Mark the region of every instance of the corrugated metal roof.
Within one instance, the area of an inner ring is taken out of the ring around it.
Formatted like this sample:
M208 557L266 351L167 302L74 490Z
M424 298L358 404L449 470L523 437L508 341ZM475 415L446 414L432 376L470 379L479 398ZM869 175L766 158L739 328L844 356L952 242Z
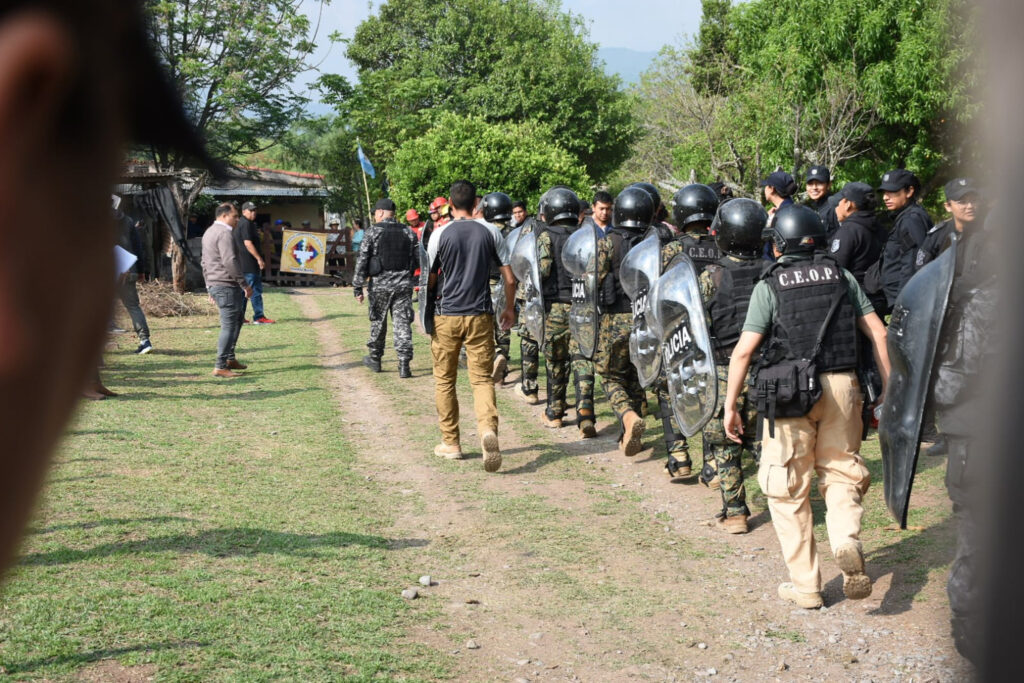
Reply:
M314 197L321 198L329 196L328 190L321 188L262 188L248 187L234 188L206 187L200 193L209 196L241 196L264 197Z

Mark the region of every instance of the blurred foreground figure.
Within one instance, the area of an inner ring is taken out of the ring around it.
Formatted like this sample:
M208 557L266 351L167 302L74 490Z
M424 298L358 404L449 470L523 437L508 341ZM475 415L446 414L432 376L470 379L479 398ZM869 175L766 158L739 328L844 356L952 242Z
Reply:
M0 416L0 566L6 567L44 477L47 464L71 414L80 391L95 370L114 295L114 226L110 212L110 188L117 180L121 153L129 141L159 148L177 147L206 161L201 146L182 113L181 106L146 46L139 3L120 0L9 0L0 5L0 309ZM39 277L39 261L25 253L29 226L32 236L46 235L62 247L48 253L47 271L59 277Z

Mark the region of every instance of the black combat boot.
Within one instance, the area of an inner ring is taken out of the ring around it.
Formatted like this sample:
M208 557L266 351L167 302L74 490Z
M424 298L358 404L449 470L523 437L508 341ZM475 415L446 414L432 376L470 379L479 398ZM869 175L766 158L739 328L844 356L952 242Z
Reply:
M412 377L409 360L403 360L399 359L399 378L410 378Z
M370 369L375 372L381 372L381 366L380 359L376 358L371 355L367 355L363 357L363 364Z

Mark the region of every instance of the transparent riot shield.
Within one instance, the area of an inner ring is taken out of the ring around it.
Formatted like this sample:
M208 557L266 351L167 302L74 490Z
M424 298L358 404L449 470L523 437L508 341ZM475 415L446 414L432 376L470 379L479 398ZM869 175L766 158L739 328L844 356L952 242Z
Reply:
M596 226L584 225L570 236L563 247L562 254L563 265L572 277L572 301L569 314L569 326L571 334L579 346L581 354L588 359L592 358L596 346L600 323L597 260L598 239Z
M652 233L629 251L622 260L619 277L623 289L632 301L633 327L629 340L630 358L637 370L640 383L645 387L650 386L658 377L661 362L659 341L652 332L648 320L648 301L650 289L659 277L661 260L661 246L656 232Z
M432 335L434 330L434 314L436 303L436 289L429 288L429 278L431 265L429 261L428 252L421 241L419 247L420 273L419 280L418 303L417 321L420 331L427 336Z
M525 299L523 304L522 315L524 323L529 333L538 344L542 351L544 346L545 312L537 254L536 236L533 232L520 236L511 253L510 263L513 273L523 286Z
M650 322L654 334L660 344L662 361L673 411L682 432L687 438L699 432L713 415L718 397L718 384L711 340L694 265L688 257L682 256L677 263L658 278L649 295Z

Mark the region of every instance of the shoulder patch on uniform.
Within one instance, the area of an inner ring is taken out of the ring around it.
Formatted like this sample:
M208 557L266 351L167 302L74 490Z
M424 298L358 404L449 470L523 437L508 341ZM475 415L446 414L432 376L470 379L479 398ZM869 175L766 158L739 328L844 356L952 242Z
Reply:
M839 250L840 246L840 240L838 239L833 239L831 243L831 245L830 249L832 253L836 253Z
M916 257L916 266L921 267L924 263L926 258L926 254L924 250L918 250Z

